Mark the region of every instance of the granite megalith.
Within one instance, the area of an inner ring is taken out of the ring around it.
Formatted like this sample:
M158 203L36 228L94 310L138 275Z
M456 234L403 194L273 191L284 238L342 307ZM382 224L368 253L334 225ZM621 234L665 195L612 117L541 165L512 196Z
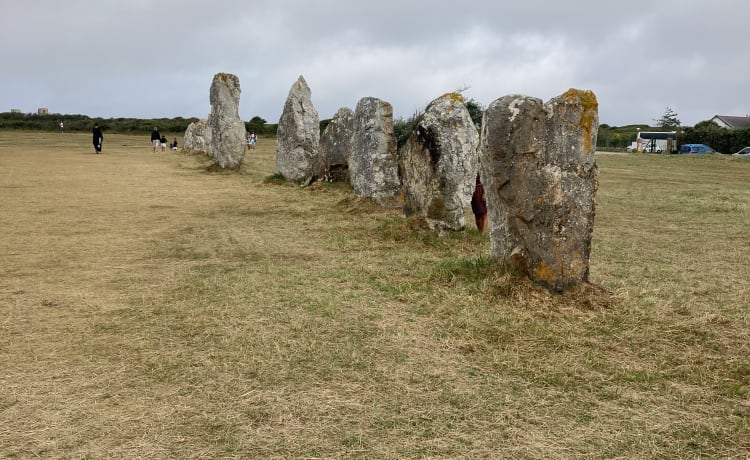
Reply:
M471 202L478 165L478 156L479 134L460 93L448 93L432 101L418 119L414 129L399 153L404 193L404 211L407 216L415 215L424 217L429 227L434 230L462 230L465 226L465 211Z
M320 154L323 159L324 171L323 178L328 181L335 182L350 182L349 173L349 161L352 151L354 128L354 112L347 107L343 107L338 110L325 129L320 138Z
M540 99L519 95L509 95L492 102L484 112L480 144L480 172L487 198L491 256L496 259L502 260L526 273L531 279L553 291L562 291L588 280L590 252L595 212L595 196L598 186L598 178L595 151L598 122L598 103L593 91L572 89L544 104Z
M245 125L239 116L240 86L238 77L232 74L218 73L214 77L210 90L211 111L207 120L207 126L209 134L206 145L206 153L215 160L221 168L233 168L241 165L245 157Z
M290 89L278 126L277 135L276 169L287 180L300 180L309 181L321 175L324 169L324 163L320 155L320 126L318 114L312 103L311 91L304 78L300 76Z
M187 128L184 135L183 149L187 151L198 152L206 152L207 139L210 139L210 134L207 128L207 121L204 119L195 122L191 122Z
M396 142L393 130L393 109L390 103L373 97L366 97L359 100L355 110L352 155L349 162L349 169L353 190L357 196L370 198L384 207L398 207L403 205L403 199L400 195L401 189Z

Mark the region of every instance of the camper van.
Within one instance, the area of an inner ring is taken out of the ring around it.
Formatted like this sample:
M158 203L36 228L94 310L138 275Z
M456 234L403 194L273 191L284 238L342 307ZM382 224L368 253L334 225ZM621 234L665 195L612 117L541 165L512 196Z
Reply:
M627 149L629 151L634 151L652 153L660 153L667 152L671 153L677 150L676 141L676 131L666 132L651 132L639 131L638 134L637 140L630 145Z

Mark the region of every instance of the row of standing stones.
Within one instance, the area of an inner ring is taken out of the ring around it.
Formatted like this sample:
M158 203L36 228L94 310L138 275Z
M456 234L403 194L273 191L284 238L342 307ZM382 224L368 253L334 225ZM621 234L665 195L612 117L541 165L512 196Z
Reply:
M491 257L513 266L550 290L560 292L587 281L598 182L595 150L598 125L598 103L592 91L572 89L546 103L530 96L510 95L495 100L484 110L481 133L477 131L460 93L448 93L432 101L417 120L413 131L403 146L398 149L393 130L392 104L373 97L361 98L354 109L340 108L321 135L318 114L312 103L311 90L301 75L291 88L277 130L276 170L286 179L306 183L316 180L336 180L350 183L356 196L368 198L387 208L402 207L407 216L422 216L433 231L462 230L465 226L465 210L471 201L477 177L481 177L486 196ZM238 117L239 82L234 75L216 74L211 89L211 113L206 121L194 122L185 133L185 149L205 151L222 167L237 167L244 159L244 126Z

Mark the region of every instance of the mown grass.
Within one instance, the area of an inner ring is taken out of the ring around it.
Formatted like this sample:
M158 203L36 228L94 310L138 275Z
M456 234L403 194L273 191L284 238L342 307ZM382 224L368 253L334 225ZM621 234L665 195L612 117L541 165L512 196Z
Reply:
M217 172L204 157L179 153L152 154L149 139L105 134L104 155L93 155L87 135L0 132L0 256L0 458L746 458L750 453L750 379L748 225L750 162L721 157L600 155L600 185L591 267L591 284L561 295L553 295L489 260L489 242L473 229L437 238L422 223L353 196L346 187L317 184L306 188L274 178L274 144L263 138L239 171Z

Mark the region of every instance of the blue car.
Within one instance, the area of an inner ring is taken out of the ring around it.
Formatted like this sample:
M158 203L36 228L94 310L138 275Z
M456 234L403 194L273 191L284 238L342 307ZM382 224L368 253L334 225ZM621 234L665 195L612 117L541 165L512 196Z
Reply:
M682 144L678 153L681 154L702 154L717 153L713 148L704 144Z

